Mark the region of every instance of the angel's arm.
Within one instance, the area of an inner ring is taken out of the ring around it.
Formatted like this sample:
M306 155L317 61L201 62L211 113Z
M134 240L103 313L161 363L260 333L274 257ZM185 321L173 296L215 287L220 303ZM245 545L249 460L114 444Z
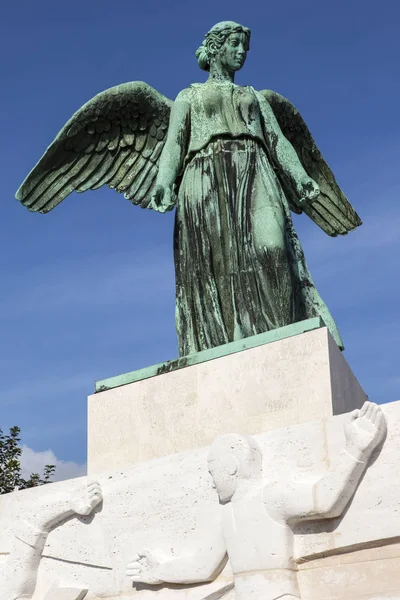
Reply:
M319 193L319 189L317 185L309 176L301 163L295 150L290 142L284 135L270 105L262 94L257 94L263 120L265 138L273 158L276 163L282 168L285 173L293 182L298 193L299 200L315 198Z
M167 137L160 159L159 168L156 185L171 189L182 170L185 156L187 151L190 127L190 103L187 90L183 90L178 96L172 107Z

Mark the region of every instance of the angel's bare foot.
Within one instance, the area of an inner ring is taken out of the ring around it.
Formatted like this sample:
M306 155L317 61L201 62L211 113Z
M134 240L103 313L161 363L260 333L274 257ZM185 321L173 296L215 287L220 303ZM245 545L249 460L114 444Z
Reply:
M71 510L76 514L83 516L88 516L93 511L95 507L99 505L103 498L101 487L97 481L88 481L85 487L75 494L70 505Z

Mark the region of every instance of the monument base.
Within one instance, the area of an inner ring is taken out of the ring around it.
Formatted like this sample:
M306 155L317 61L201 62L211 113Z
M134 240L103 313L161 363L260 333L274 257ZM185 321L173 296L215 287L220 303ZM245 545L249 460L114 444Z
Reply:
M156 586L132 583L127 574L127 565L145 548L169 559L184 560L205 548L208 555L218 540L222 519L221 507L208 470L208 447L195 450L96 475L105 500L92 516L68 519L53 530L43 551L34 600L80 600L80 591L90 590L84 600L147 600L151 598L166 600L232 600L236 599L230 562L212 581L195 585L171 584ZM340 516L330 519L306 521L295 526L294 558L301 599L306 600L400 600L400 528L398 460L400 449L400 401L382 406L387 424L387 435L382 446L376 450L353 498ZM349 414L321 420L315 415L314 421L257 435L256 440L262 451L265 482L282 480L302 483L306 488L336 466L345 443L344 425L350 421ZM0 527L0 562L9 560L17 536L45 510L74 495L88 480L83 478L59 482L1 496ZM11 597L5 595L0 577L0 598L6 600ZM72 588L73 596L66 596Z
M230 432L236 432L256 434L281 427L287 427L319 418L327 418L361 407L366 396L334 341L320 319L315 318L161 365L98 382L96 386L97 393L88 398L88 473L95 473L121 468L143 461L208 445L219 435Z

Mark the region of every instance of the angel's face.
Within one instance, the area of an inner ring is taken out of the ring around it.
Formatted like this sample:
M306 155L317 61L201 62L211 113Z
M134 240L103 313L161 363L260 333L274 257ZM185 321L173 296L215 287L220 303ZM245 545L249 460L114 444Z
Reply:
M236 72L242 68L246 60L248 47L248 41L246 35L241 32L234 32L228 36L218 53L218 58L222 66L231 72Z

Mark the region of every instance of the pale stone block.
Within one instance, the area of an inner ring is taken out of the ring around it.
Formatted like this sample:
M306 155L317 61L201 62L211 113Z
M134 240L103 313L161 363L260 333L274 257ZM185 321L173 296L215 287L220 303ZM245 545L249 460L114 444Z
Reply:
M400 548L398 543L392 545L356 551L334 557L322 558L300 566L298 574L302 597L307 600L369 600L400 600Z
M43 600L82 600L86 597L88 590L79 590L75 588L60 588L56 586L52 586L48 593Z
M296 524L309 520L326 520L341 516L351 500L375 450L378 450L387 432L385 415L379 406L367 401L361 409L349 416L344 428L346 442L323 475L315 481L294 481L293 477L278 476L274 479L265 476L263 469L263 453L260 445L253 436L244 436L240 434L228 434L218 437L212 445L208 455L208 468L221 503L221 527L222 535L214 541L213 551L204 554L202 561L198 555L180 564L173 560L155 561L150 551L138 556L128 567L127 573L134 581L150 583L169 582L193 582L193 572L198 581L205 581L209 572L217 572L227 555L232 568L237 600L247 600L251 598L301 598L296 563L293 559Z
M60 587L90 590L85 600L96 598L127 600L133 596L139 600L149 598L198 600L234 597L229 588L233 580L229 564L214 582L202 585L158 587L154 589L144 586L134 589L126 574L126 566L140 550L157 548L176 557L184 557L197 552L200 544L212 547L220 525L221 509L207 469L208 447L196 450L151 461L98 476L104 499L101 510L90 516L72 519L50 533L40 566L37 591L33 600L42 600L53 582L60 582ZM367 598L366 589L374 600L394 598L392 586L398 586L400 526L398 460L400 452L400 401L382 406L387 422L387 437L380 451L374 455L355 495L342 518L321 522L313 521L295 531L295 559L299 566L299 583L304 600L343 600ZM262 450L264 477L292 478L301 482L313 482L322 476L328 467L334 464L344 444L343 423L348 414L255 435ZM0 496L0 555L6 555L20 523L29 519L43 503L51 504L82 487L82 478ZM324 587L318 583L319 572L325 583Z
M88 472L93 473L125 467L134 463L191 449L209 444L219 435L234 431L253 434L306 422L316 418L328 418L360 407L367 398L326 328L322 327L311 331L232 354L103 391L88 397Z
M337 519L332 519L328 528L325 523L314 522L299 526L297 533L296 556L300 558L320 556L327 553L341 552L345 550L353 550L379 540L390 540L400 535L400 482L398 477L400 450L400 401L381 405L387 420L388 430L386 439L378 456L374 453L359 489L343 516ZM320 471L331 464L344 442L343 428L338 425L347 417L344 415L328 421L322 426L324 430L324 448L317 460L320 464L313 466ZM303 428L303 436L308 428L309 448L317 446L321 440L314 423ZM297 430L297 436L300 432L301 427L292 429L293 434Z

